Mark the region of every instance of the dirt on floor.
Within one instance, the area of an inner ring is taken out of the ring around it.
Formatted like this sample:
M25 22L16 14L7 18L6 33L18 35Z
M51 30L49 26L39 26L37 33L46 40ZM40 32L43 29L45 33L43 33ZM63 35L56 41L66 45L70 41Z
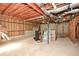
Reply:
M32 37L26 38L27 37L23 38L20 39L20 37L18 40L10 41L9 42L4 44L5 45L0 45L0 55L3 56L79 56L79 44L74 44L68 39L70 38L59 38L55 41L53 41L48 44L44 42L40 43L42 42L39 43L35 42L33 38ZM16 39L15 37L14 39Z

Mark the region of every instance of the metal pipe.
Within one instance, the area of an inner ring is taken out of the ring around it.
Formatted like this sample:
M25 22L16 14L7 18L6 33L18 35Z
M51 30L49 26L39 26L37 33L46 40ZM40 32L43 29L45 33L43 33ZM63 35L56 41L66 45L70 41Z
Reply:
M50 24L48 20L47 24L48 30L47 36L48 34L47 39L48 45L49 43L50 37L49 39L50 34L49 31L50 33L50 29L49 25L50 27L49 23Z
M71 9L79 7L79 3L75 3L77 4L72 4L61 7L56 9L47 11L49 13L59 13L69 9L69 8L73 8Z
M46 15L50 15L47 11L44 6L44 4L40 3L42 4L38 3L37 4L45 14Z
M65 16L69 14L72 14L79 13L79 9L76 9L66 12L60 16Z
M73 14L79 13L79 9L74 9L72 10L67 12L63 12L65 13L60 15L61 16L55 16L57 17L53 16L51 17L55 17L57 19L58 18L63 19L61 18L69 15L75 15ZM74 17L75 16L73 16L73 17ZM58 20L59 22L59 19Z

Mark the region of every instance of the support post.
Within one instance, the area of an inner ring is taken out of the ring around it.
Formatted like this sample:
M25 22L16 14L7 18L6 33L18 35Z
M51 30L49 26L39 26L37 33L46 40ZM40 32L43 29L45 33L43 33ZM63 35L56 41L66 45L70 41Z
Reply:
M58 33L58 25L59 24L55 23L56 29L55 27L56 33L56 39L57 41Z
M49 39L50 34L49 36L50 32L49 34L50 30L50 25L48 24L50 24L48 20L47 25L48 30L47 37L48 35L47 40L47 41L49 45L49 41L50 37Z

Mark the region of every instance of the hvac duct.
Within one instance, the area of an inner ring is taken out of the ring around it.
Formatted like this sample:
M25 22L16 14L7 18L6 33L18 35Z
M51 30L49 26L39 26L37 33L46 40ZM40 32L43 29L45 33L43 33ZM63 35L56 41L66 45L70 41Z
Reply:
M79 9L75 9L64 13L62 16L65 16L71 14L79 13Z
M40 3L42 4L38 3L37 4L45 14L46 15L50 15L47 11L44 6L44 4Z
M71 9L79 7L79 3L75 3L77 4L72 4L61 7L56 9L47 11L49 13L53 13L54 14L62 12L67 10L71 8L73 8Z

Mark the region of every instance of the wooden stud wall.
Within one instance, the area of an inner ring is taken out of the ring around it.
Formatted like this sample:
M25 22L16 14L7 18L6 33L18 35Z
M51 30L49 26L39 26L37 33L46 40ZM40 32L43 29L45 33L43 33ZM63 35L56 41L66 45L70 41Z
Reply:
M69 37L72 42L75 43L75 21L71 20L73 21L70 21L69 26Z
M0 15L0 24L4 26L8 29L8 35L10 36L14 36L23 35L24 33L24 31L31 30L33 29L33 24L28 24L22 20L18 18L12 17L13 16Z
M76 26L77 28L77 24L79 21L79 16L77 17L73 20L69 22L69 37L73 43L76 43L77 39L76 37L77 33L76 34L77 31Z

